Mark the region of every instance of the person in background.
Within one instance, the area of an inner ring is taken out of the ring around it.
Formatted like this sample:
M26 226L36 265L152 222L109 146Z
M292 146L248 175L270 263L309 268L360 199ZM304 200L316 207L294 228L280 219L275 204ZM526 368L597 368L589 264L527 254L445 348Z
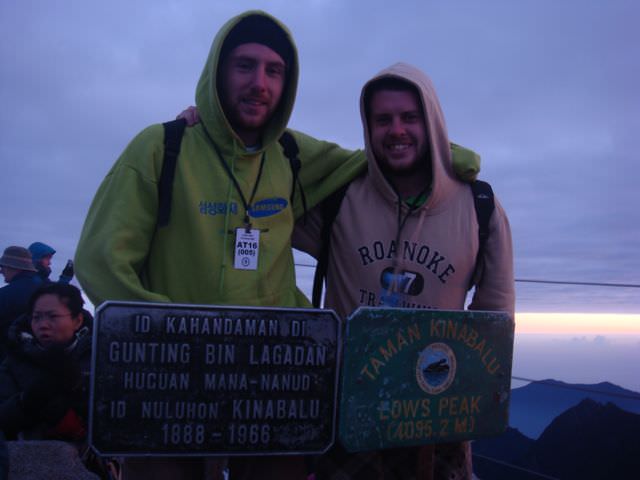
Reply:
M39 274L42 278L44 282L50 282L49 277L51 273L51 265L52 257L57 251L50 246L41 242L33 242L28 248L32 256L33 263ZM73 261L69 260L60 275L58 282L68 284L72 279L74 275Z
M91 348L92 317L83 307L84 302L79 289L72 285L56 283L50 283L41 286L31 297L28 304L28 312L14 322L8 332L7 355L0 367L0 428L8 439L52 439L81 442L85 439L88 408Z
M27 311L29 298L36 289L42 285L43 281L37 273L32 261L31 253L25 248L18 246L10 246L5 249L0 261L0 271L8 285L0 288L0 361L5 357L5 346L7 338L7 332L12 322Z
M14 322L8 332L7 356L0 366L0 429L8 440L56 440L68 442L76 447L87 468L106 479L106 462L93 455L86 442L89 401L90 376L93 318L86 309L79 289L72 285L60 283L48 283L35 290L28 303L28 311Z

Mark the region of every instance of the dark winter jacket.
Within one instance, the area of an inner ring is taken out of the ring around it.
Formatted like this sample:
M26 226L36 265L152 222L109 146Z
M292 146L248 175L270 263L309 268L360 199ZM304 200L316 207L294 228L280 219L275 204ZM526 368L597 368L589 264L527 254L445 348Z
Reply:
M22 271L15 276L5 287L0 288L0 361L5 357L5 349L7 341L7 332L13 320L26 313L28 306L28 300L36 289L44 283L41 278L36 272Z
M42 265L40 261L43 257L48 256L53 256L57 251L50 246L41 242L35 242L29 246L29 251L31 252L33 263L39 274L45 283L49 281L49 277L51 272L51 269Z
M51 272L51 268L43 266L40 260L46 256L53 256L57 251L52 247L41 242L34 242L29 246L29 250L31 253L34 266L37 269L38 273L45 283L53 282L49 279ZM59 277L58 283L69 284L73 277L73 269L69 270L69 267L65 267Z
M88 416L92 317L85 310L83 326L77 331L72 344L63 349L43 349L31 333L29 316L23 315L11 327L8 333L7 357L0 367L0 428L9 439L15 438L19 432L21 438L34 439L83 440L86 433L86 420Z

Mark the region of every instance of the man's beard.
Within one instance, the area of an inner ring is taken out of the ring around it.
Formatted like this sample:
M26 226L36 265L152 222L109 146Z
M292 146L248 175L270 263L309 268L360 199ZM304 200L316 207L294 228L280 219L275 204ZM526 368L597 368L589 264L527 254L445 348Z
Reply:
M426 171L429 178L431 178L432 172L432 165L430 151L427 149L418 161L409 167L402 169L396 169L390 166L385 162L377 162L381 170L385 177L390 178L408 178L420 173L424 173Z

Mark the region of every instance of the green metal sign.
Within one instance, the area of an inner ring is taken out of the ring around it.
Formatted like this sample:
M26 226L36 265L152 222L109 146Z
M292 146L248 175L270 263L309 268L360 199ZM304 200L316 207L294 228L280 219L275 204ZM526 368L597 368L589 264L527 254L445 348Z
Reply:
M361 307L348 318L339 417L339 438L345 448L351 452L474 439L503 432L508 424L508 411L514 335L514 323L507 313L471 311L444 311Z

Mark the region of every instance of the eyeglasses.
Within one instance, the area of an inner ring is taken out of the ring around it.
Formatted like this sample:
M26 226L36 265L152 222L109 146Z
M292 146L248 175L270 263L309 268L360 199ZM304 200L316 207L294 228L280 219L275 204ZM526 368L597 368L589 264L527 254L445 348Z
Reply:
M58 319L70 316L72 316L71 313L65 314L60 314L53 312L41 312L43 313L38 312L32 314L31 318L33 322L39 322L42 320L47 319L55 323Z

